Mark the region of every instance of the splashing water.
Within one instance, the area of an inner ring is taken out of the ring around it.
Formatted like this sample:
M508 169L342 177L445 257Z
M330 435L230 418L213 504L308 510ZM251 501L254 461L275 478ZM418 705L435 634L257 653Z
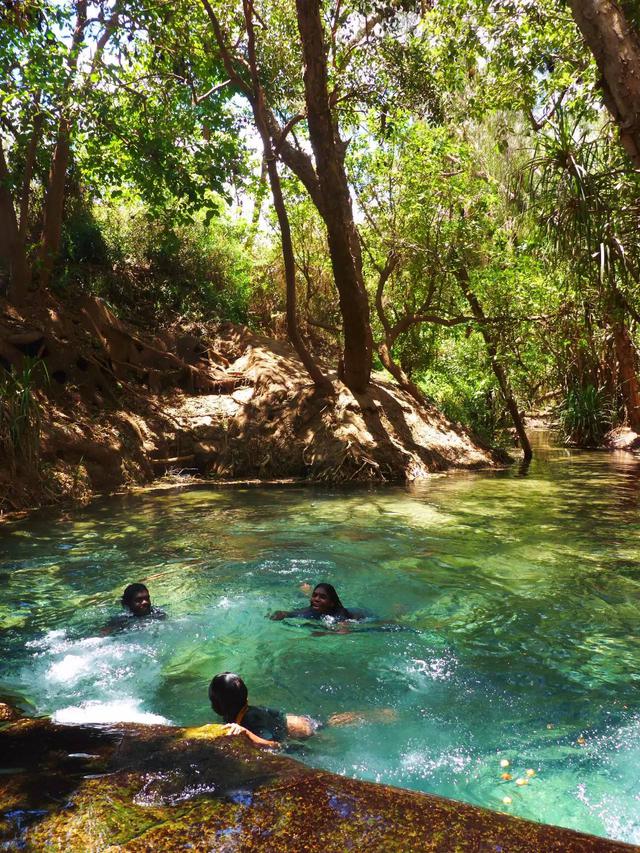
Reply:
M21 694L40 712L64 723L129 721L197 725L215 720L207 700L207 682L219 670L239 671L248 683L251 701L326 720L335 712L379 712L371 718L338 728L327 726L291 752L302 761L345 774L441 794L526 817L638 843L640 839L640 641L636 627L640 592L640 547L636 535L640 490L638 463L631 457L551 451L536 461L525 478L512 471L435 477L422 486L350 491L309 488L198 490L99 501L61 520L43 513L3 530L0 596L0 692ZM268 612L305 606L300 583L334 582L346 606L362 607L378 616L341 633L333 626L269 621ZM154 603L167 611L166 621L133 620L120 630L104 633L126 583L146 581ZM148 797L163 798L161 780L151 780Z

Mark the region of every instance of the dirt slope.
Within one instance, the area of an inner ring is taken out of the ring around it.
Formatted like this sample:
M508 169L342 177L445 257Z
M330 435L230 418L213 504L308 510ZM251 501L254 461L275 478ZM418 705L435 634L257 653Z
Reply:
M355 396L333 375L335 395L319 398L291 347L237 326L184 326L150 334L121 322L98 298L85 296L70 306L50 301L21 310L0 302L0 381L4 380L0 426L0 512L5 512L68 499L85 500L93 494L149 482L169 471L219 478L248 479L299 478L329 481L407 481L453 467L472 468L500 465L505 461L433 408L423 408L391 382L376 375L367 394ZM22 420L22 440L16 443L16 382L7 384L7 369L20 378L31 368L32 415Z

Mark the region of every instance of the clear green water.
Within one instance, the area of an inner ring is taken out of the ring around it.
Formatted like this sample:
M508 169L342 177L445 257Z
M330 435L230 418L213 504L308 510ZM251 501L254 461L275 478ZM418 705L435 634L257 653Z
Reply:
M213 720L206 696L208 680L219 670L237 670L248 682L251 701L323 718L336 711L394 708L396 721L325 729L292 753L304 761L345 774L436 793L530 818L640 843L640 587L639 466L629 456L548 451L523 478L517 471L438 477L419 487L350 491L304 488L198 490L105 500L61 519L43 514L1 531L0 586L0 689L28 696L39 713L55 713L61 721L157 719L192 725ZM267 620L269 611L305 605L299 584L323 579L335 583L346 605L365 607L392 623L377 631L368 623L345 634ZM100 635L126 582L146 579L154 602L168 611L168 621L142 624L109 637ZM526 788L500 780L500 759L509 759L514 779L531 767L537 774Z

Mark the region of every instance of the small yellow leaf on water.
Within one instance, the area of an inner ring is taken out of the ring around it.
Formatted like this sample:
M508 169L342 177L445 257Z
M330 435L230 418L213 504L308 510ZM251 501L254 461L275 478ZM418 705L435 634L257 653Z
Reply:
M510 805L512 802L512 798L508 796L504 796L502 800L503 804L508 805Z
M585 745L586 744L586 740L584 737L580 736L581 737L578 737L576 742L581 745Z
M528 784L528 779L526 778L521 777L516 780L516 785L521 786L529 785Z
M506 781L510 781L513 778L511 774L507 772L501 774L501 778Z
M530 777L534 777L536 775L535 770L534 770L530 768L525 771L526 776L532 778Z
M507 759L503 759L501 760L500 761L500 766L504 768L508 767L510 763Z

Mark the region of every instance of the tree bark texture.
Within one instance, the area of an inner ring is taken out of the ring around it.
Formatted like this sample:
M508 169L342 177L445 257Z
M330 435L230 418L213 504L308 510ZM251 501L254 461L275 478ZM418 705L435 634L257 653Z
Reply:
M595 59L601 75L601 84L605 104L619 128L620 140L636 168L640 168L640 37L615 0L568 0L576 23Z
M39 108L40 104L40 91L34 99L34 108L35 114L32 131L26 153L24 170L23 174L20 200L19 231L21 239L26 242L28 233L31 192L31 184L36 158L38 145L42 131L43 123L43 115Z
M42 231L42 238L40 250L40 267L38 273L38 279L40 287L44 288L48 286L59 249L62 227L64 208L66 180L70 153L70 125L66 117L61 117L59 123L58 134L50 171L45 204Z
M505 370L499 360L496 342L486 323L486 317L477 297L471 289L467 270L463 268L459 272L458 278L459 284L475 318L480 324L481 332L484 338L493 371L498 381L501 391L524 453L524 461L529 462L532 458L532 448L525 430L523 422Z
M359 238L355 225L344 164L344 146L340 139L330 111L325 48L319 0L296 0L298 26L303 47L305 95L309 133L315 159L321 205L319 209L327 228L328 242L334 278L338 291L344 330L344 381L353 391L363 392L369 384L372 358L372 340L368 300L362 272L362 260Z
M614 337L618 370L618 380L629 426L640 435L640 392L637 373L637 359L635 349L627 328L624 322L617 322L614 327Z
M638 378L638 358L635 346L627 327L625 305L620 293L616 288L612 295L611 313L609 321L612 329L617 371L616 386L622 400L628 425L636 432L640 434L640 384Z
M39 255L40 265L38 276L40 286L45 289L48 285L59 249L64 210L65 190L70 153L71 123L68 113L66 101L75 75L77 71L79 55L87 19L88 0L76 0L76 21L67 61L67 77L61 100L56 142L51 164L47 189L45 197L42 233Z
M9 286L8 295L12 302L19 303L24 300L30 281L30 268L26 252L25 242L21 235L12 196L9 187L9 173L3 147L0 142L0 257L4 262L9 274Z

